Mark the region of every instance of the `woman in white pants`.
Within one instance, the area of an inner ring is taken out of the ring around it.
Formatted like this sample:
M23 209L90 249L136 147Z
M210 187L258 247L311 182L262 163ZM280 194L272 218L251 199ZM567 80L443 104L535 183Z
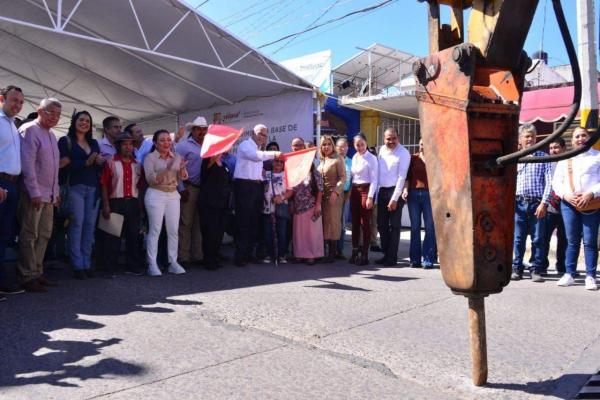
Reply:
M148 276L160 276L161 272L157 264L157 252L159 236L164 218L168 240L168 250L169 272L175 274L183 274L186 270L177 262L178 248L178 229L180 214L180 196L177 190L178 182L189 179L186 167L187 162L178 154L173 152L170 134L165 130L160 130L154 133L152 151L144 158L144 169L148 188L146 192L144 201L148 219L149 227L147 242Z

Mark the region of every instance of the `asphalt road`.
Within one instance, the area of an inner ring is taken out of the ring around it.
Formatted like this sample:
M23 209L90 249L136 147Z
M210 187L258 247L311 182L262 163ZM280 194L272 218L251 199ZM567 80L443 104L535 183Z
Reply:
M183 276L144 277L122 276L112 280L94 279L82 282L71 279L66 270L50 271L51 276L60 279L60 286L45 294L17 295L0 304L0 399L412 399L477 399L572 398L591 374L600 371L600 292L586 292L580 279L575 287L556 288L556 275L541 285L526 280L511 283L504 292L486 299L488 337L489 383L484 389L471 386L466 298L452 295L442 281L439 270L415 270L400 264L398 268L356 267L341 262L327 265L286 265L278 268L268 265L254 265L243 269L228 265L217 273L196 269ZM405 254L407 237L404 232L401 254Z

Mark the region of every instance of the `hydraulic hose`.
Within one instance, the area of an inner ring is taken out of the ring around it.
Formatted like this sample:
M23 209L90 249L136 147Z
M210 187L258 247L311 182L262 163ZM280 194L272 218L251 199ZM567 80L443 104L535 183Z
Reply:
M574 86L573 101L570 107L570 111L566 118L557 129L548 136L530 147L498 158L490 162L492 167L502 166L515 163L536 163L562 160L576 155L588 150L600 137L600 131L596 131L591 137L586 145L559 155L544 156L538 157L526 157L529 155L543 148L561 136L568 128L575 118L580 107L582 88L581 76L576 51L569 31L560 0L552 0L554 11L564 44L566 48L572 70L574 82Z

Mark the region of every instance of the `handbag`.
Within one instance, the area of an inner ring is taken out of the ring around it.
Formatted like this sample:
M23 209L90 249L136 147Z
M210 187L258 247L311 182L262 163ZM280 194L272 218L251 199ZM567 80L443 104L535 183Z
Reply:
M600 197L595 197L590 200L586 206L582 207L575 207L579 212L594 211L600 208ZM573 176L572 159L568 159L568 171L570 187L572 192L576 192L575 191Z

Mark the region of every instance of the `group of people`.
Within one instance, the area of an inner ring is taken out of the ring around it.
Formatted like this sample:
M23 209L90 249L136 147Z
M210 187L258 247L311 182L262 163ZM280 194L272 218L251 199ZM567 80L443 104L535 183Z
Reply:
M600 221L600 202L596 204L600 196L600 152L593 148L572 158L554 163L522 163L517 166L514 249L511 280L519 280L523 278L525 252L527 236L531 236L531 254L529 260L532 282L542 282L549 266L548 258L550 241L555 230L557 234L556 261L556 271L563 274L556 284L562 287L574 285L582 238L583 242L585 268L585 289L597 291L596 276L598 256L598 229ZM536 142L536 128L530 124L523 124L519 130L519 146L524 149L533 146ZM572 137L572 148L584 146L591 137L585 128L575 128ZM557 155L566 152L566 142L560 138L549 145L549 154ZM530 157L545 156L543 151L535 151Z
M199 154L209 126L203 116L195 119L174 139L167 130L156 130L151 139L145 138L142 128L134 123L123 128L120 119L111 115L102 121L104 136L99 142L92 137L93 117L86 111L73 112L67 135L58 140L53 129L62 115L62 103L53 97L41 100L34 119L19 123L16 118L25 102L21 88L10 86L0 90L0 265L4 261L5 251L18 238L17 284L11 285L4 269L0 267L0 296L22 292L44 292L57 284L44 275L44 260L48 246L55 250L63 241L75 279L87 279L98 273L114 278L118 264L129 274L158 276L165 272L182 275L188 267L199 265L211 270L222 268L221 244L226 230L235 238L235 266L243 267L250 263L287 263L290 259L310 265L344 258L345 225L350 216L352 224L352 251L347 261L360 267L368 264L374 218L383 256L374 262L386 266L397 266L403 205L407 204L411 222L410 263L412 267L432 268L438 259L422 142L417 153L411 155L400 142L397 129L387 128L378 155L368 148L364 134L357 134L350 143L346 137L321 136L310 170L299 184L287 188L284 171L287 158L275 141L267 144L268 128L261 124L255 126L249 137L239 143L235 154L225 153L203 159ZM519 164L517 176L513 274L514 281L523 278L526 237L533 237L530 264L532 281L541 283L548 264L549 239L556 228L558 235L556 271L565 272L558 286L573 285L582 237L584 245L587 289L596 289L597 240L600 209L592 206L600 195L600 153L592 149L570 160L551 163ZM532 146L537 139L533 125L523 125L518 133L521 148ZM585 129L575 129L572 146L582 146L590 137ZM298 137L291 140L291 152L315 146ZM561 139L549 145L551 155L566 151L565 143ZM119 250L124 243L124 263L119 264ZM421 221L425 226L425 238L421 241ZM349 145L354 146L355 154L349 158Z
M284 173L286 158L275 141L267 144L268 128L261 124L255 126L249 137L239 143L235 154L225 153L202 159L200 153L208 125L205 118L199 116L174 138L167 130L157 130L149 140L139 125L133 124L123 127L119 118L111 115L102 121L103 139L94 140L92 116L86 111L74 112L66 135L58 139L54 129L62 114L62 103L56 98L44 98L29 121L20 121L17 117L25 101L21 88L9 86L0 91L0 266L4 260L6 248L16 243L18 254L15 283L0 267L0 301L5 295L23 292L44 292L57 284L44 275L44 261L48 252L59 253L62 246L75 278L82 280L98 274L113 278L119 268L128 274L158 276L165 272L182 275L188 267L199 265L211 270L219 269L224 258L220 252L225 230L235 237L235 264L241 268L249 263L285 263L292 260L310 265L342 259L346 220L352 215L352 253L348 261L360 266L369 264L372 219L375 212L383 255L376 263L388 266L396 266L403 205L408 202L414 227L411 233L410 259L413 267L431 268L437 259L423 151L411 156L399 142L398 133L393 127L385 130L385 144L376 156L368 150L365 135L357 134L351 143L357 152L351 159L347 156L350 143L346 137L321 136L310 171L298 185L287 188ZM315 145L298 137L292 140L290 151L302 150ZM422 216L425 222L426 238L421 245L420 228Z
M349 142L344 136L336 140L330 135L322 136L315 151L316 156L308 173L301 182L293 187L286 187L284 176L286 157L281 153L277 143L266 144L268 133L266 125L257 125L253 136L240 144L237 150L234 177L235 218L237 225L235 264L242 267L251 262L286 263L289 250L294 260L312 265L318 262L332 262L336 259L345 259L343 252L346 219L350 213L352 224L352 253L349 258L350 263L360 266L369 264L369 253L372 235L371 220L375 211L383 256L374 262L387 266L397 265L402 212L403 205L408 202L412 221L410 258L412 267L432 268L437 259L437 252L422 147L418 154L412 155L399 143L398 133L395 128L387 128L384 134L384 144L376 156L367 149L367 140L363 134L356 135L351 143L356 151L352 158L348 158ZM303 150L313 145L296 136L291 143L291 152ZM426 239L421 243L421 221L423 217L426 228Z

